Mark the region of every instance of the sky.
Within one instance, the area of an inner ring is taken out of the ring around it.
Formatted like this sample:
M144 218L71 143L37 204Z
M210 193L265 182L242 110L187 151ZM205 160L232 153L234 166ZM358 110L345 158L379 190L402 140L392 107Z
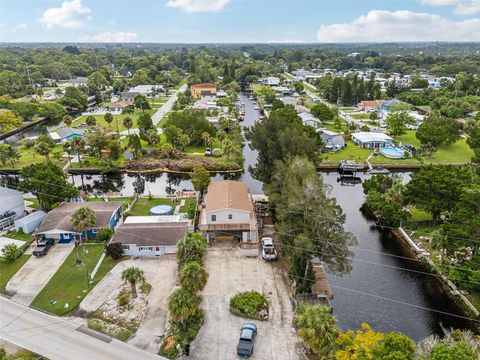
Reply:
M448 41L480 41L480 0L240 0L0 0L0 42L140 42L173 43L327 43L353 42Z

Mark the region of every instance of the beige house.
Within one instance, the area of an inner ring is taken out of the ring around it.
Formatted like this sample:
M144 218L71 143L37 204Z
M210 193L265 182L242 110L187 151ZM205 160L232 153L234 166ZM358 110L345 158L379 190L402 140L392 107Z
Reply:
M230 180L225 180L211 183L208 187L201 208L199 228L202 233L206 236L208 240L230 240L237 239L243 242L258 242L258 231L256 218L251 194L247 186L243 182Z

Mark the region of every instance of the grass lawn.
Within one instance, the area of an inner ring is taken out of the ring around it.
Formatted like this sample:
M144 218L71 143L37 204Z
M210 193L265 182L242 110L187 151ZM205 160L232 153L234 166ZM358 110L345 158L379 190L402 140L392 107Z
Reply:
M39 203L38 198L34 197L33 198L29 198L25 199L27 201L31 203L31 205L29 205L30 208L37 209L37 210L41 208L40 207Z
M324 163L332 163L336 164L342 160L352 160L363 163L368 157L372 151L371 149L365 149L361 148L356 145L350 140L346 141L347 147L343 149L336 152L328 152L323 154L322 157Z
M342 127L338 128L334 123L323 123L321 124L321 128L322 128L332 131L336 132L341 133L343 132ZM343 122L342 120L342 124L343 126Z
M179 212L183 213L187 212L188 207L192 204L195 204L196 202L196 198L192 198L194 197L190 198L186 198L185 201L185 205L180 207Z
M370 114L365 114L361 113L363 114L350 114L351 117L355 119L370 119Z
M80 302L97 283L112 269L116 262L109 257L106 257L96 274L93 281L88 288L87 287L85 266L83 262L80 266L76 266L77 251L73 250L72 252L54 275L33 301L32 306L57 315L63 315L75 309ZM104 250L104 244L88 244L84 246L88 252L86 255L86 260L88 272L92 272ZM80 259L84 259L81 246L79 249ZM51 305L50 300L56 300L56 304ZM64 307L66 303L70 304L68 308Z
M12 265L6 262L0 258L0 291L2 294L5 290L5 287L8 282L15 274L25 263L29 259L30 255L21 255Z
M38 154L31 148L19 147L21 155L20 159L16 162L14 167L12 167L10 162L8 162L4 165L0 164L0 169L22 169L22 168L35 163L41 163L46 161L45 157ZM58 165L62 167L67 163L67 159L63 158L62 156L64 152L62 145L56 145L52 150L49 157L51 162Z
M130 117L133 121L133 128L137 128L137 120L141 113L143 112L137 108L133 113L129 114L113 115L114 119L110 125L104 120L104 115L94 115L97 121L97 125L101 126L112 131L117 131L117 122L119 131L123 131L127 130L123 124L123 119L126 117ZM74 127L86 122L86 116L82 116L74 121L71 125ZM144 111L152 116L155 111L155 109Z
M82 157L82 161L79 163L72 163L70 166L71 169L93 169L102 168L101 160L95 157L92 157L86 155ZM114 164L116 164L116 166L120 167L124 164L125 160L122 153L118 160L114 161Z
M14 231L9 231L3 236L5 237L18 240L25 241L29 241L32 236L31 234L27 234L18 232L13 230Z
M150 215L150 209L155 206L160 205L168 205L174 207L178 205L178 201L175 203L172 202L172 199L168 198L154 198L150 199L147 197L143 197L138 200L134 205L131 210L129 215L136 216L143 216Z

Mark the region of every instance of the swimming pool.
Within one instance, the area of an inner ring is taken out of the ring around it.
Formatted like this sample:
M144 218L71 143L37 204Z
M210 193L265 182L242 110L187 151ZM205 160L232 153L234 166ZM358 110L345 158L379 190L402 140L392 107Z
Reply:
M384 147L380 149L380 153L386 157L388 158L397 159L401 159L405 157L404 150L394 147Z

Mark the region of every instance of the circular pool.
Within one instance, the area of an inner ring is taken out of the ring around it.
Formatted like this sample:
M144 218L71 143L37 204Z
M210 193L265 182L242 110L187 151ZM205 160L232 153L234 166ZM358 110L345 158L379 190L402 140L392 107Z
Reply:
M155 206L150 209L150 214L153 215L169 215L173 213L173 207L166 205L157 205L159 206Z
M388 158L397 159L401 159L405 157L405 155L404 150L394 147L384 147L380 149L380 153L386 157Z

